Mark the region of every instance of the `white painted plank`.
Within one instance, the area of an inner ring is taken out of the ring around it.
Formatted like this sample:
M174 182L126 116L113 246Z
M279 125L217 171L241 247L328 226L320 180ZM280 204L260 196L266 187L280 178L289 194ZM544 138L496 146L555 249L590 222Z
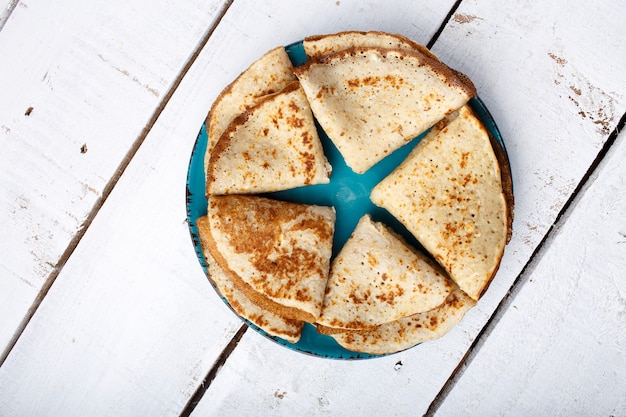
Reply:
M464 349L468 348L468 327L462 324L439 340L423 344L404 352L377 359L344 361L312 357L280 347L256 333L248 330L205 394L191 416L220 416L225 415L252 416L263 415L282 416L305 415L310 416L325 415L388 416L421 415L425 404L429 404L440 389L438 377L447 369L441 370L442 364L457 363L461 360Z
M0 241L0 357L34 300L71 240L77 233L108 182L135 141L139 137L184 64L215 17L222 1L187 3L183 8L169 1L143 2L105 1L87 2L68 0L53 2L31 2L26 0L19 2L0 34L0 229L3 235Z
M208 106L206 91L213 91L212 79L215 63L206 52L196 61L168 104L52 287L50 291L0 370L0 415L89 416L103 415L126 416L151 415L157 416L178 415L197 388L217 357L241 324L213 291L195 255L186 223L185 190L186 173L192 147Z
M540 258L526 276L522 288L513 296L498 322L449 394L436 414L441 416L472 415L506 416L514 415L587 416L626 416L626 279L626 171L626 136L622 133L594 176L574 204L568 216L561 219L557 232L546 244Z
M612 2L604 1L589 5L582 1L564 6L554 3L538 5L521 2L511 3L505 10L495 2L464 1L433 49L437 53L450 52L449 64L470 76L500 127L509 152L516 198L514 234L500 271L478 308L485 318L475 326L480 329L528 260L596 156L599 150L626 110L626 93L619 69L626 66L626 50L617 48L617 39L626 35L626 30ZM589 29L574 31L574 27Z
M444 62L468 74L476 83L480 95L493 113L504 136L512 163L516 196L514 235L503 259L499 273L485 296L460 325L442 339L387 358L361 362L341 362L313 359L282 350L263 338L248 332L221 371L194 412L195 416L224 415L254 415L265 412L274 415L419 415L425 412L530 257L593 160L626 108L622 79L615 77L626 65L626 53L613 48L626 31L608 2L588 5L581 1L574 5L515 2L464 2L433 48ZM398 371L395 365L399 360L403 365ZM525 366L522 358L517 366Z

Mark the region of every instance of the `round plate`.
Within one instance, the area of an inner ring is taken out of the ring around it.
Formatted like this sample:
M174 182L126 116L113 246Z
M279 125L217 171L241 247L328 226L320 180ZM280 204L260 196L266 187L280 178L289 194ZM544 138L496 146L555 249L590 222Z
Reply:
M329 184L314 185L263 195L270 198L300 203L336 207L336 220L333 244L333 258L347 241L359 220L365 214L370 214L373 220L382 222L404 237L411 245L424 250L413 236L392 216L385 210L374 205L369 198L371 189L395 169L406 157L426 133L419 136L378 163L363 174L356 174L346 165L340 153L321 128L317 125L318 132L327 158L332 167L332 172ZM203 256L195 220L207 214L207 201L205 193L204 159L208 137L205 124L203 124L197 137L190 160L187 177L187 219L192 240L198 258L208 278L207 266ZM327 358L342 359L361 359L382 356L350 351L343 348L331 337L317 333L313 325L305 323L301 338L298 343L292 344L280 338L269 335L250 322L242 318L248 326L279 344L301 352ZM493 119L482 101L478 97L469 101L470 106L489 132L501 166L509 167L505 148L499 131ZM294 67L307 61L301 41L285 47ZM228 306L228 300L221 298Z

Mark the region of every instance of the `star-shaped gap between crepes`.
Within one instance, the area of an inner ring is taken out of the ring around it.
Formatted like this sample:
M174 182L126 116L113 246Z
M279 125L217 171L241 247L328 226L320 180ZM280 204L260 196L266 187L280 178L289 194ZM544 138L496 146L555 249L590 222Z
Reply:
M281 200L313 205L333 206L336 211L336 219L332 258L336 256L350 236L362 216L368 213L376 221L382 222L404 238L408 243L426 253L421 245L406 228L387 211L373 204L369 197L372 189L406 159L409 153L428 132L427 131L383 159L363 174L357 174L348 167L339 151L316 121L316 126L327 158L332 167L332 171L329 183L301 187L293 189L265 194L266 197ZM284 48L295 67L308 61L301 42L297 42Z
M427 132L414 139L382 160L363 174L358 174L348 167L337 148L320 127L316 124L325 154L332 167L332 171L329 183L305 186L287 190L263 194L264 197L310 205L333 206L336 211L336 219L333 246L333 258L336 256L350 236L362 216L369 213L373 220L383 223L399 234L411 245L425 252L419 243L406 228L387 211L373 204L370 199L370 192L377 184L394 170L407 156Z

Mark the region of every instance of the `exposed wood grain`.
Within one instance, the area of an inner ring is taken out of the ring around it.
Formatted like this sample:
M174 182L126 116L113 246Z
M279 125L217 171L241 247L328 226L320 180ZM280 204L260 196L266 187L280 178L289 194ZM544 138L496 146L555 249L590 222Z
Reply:
M622 134L588 184L575 201L569 214L561 219L554 234L547 243L544 252L524 278L524 284L507 302L506 309L500 312L497 322L441 405L436 415L463 415L469 412L478 415L568 415L611 416L626 415L626 282L623 277L626 266L626 168L623 163L626 153L626 135Z
M426 411L439 390L462 360L473 339L477 335L526 263L598 153L626 107L622 80L614 76L626 63L624 53L615 54L617 43L626 35L618 17L605 18L611 12L609 3L589 5L581 1L565 10L553 4L514 2L505 7L495 2L463 2L432 48L445 62L469 75L476 83L480 95L493 113L504 136L512 163L516 201L514 236L507 250L497 277L479 304L454 331L441 340L423 345L398 355L373 361L349 363L300 358L292 352L279 353L271 343L249 331L207 392L208 400L201 402L193 414L199 416L230 414L253 415L260 409L276 415L304 414L309 415L379 415L389 410L397 415L418 415ZM589 24L595 30L582 32L573 29ZM384 386L384 402L379 388ZM289 368L288 373L273 370ZM240 387L247 387L244 396ZM395 364L401 362L400 370Z
M3 319L0 328L0 353L9 348L11 340L29 314L28 310L62 265L58 263L72 240L79 232L127 154L142 136L142 132L161 103L185 62L218 12L221 2L199 2L181 8L167 2L141 4L116 1L89 3L67 0L54 3L20 1L2 30L0 38L0 142L0 228L3 232L0 249L0 315Z

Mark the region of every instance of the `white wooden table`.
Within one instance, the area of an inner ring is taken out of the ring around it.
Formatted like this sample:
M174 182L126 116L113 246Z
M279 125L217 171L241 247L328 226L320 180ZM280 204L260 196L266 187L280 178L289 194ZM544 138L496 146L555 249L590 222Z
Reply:
M626 2L465 0L285 1L224 0L151 1L1 0L0 23L0 416L284 416L317 415L354 416L477 415L626 416L626 139L621 131L626 119ZM206 113L219 91L265 50L313 35L353 29L397 32L429 46L445 63L469 75L500 127L511 159L516 199L514 233L497 276L479 304L446 337L394 355L369 360L343 361L313 357L286 349L246 328L218 297L206 278L191 246L185 211L185 179L192 147Z

